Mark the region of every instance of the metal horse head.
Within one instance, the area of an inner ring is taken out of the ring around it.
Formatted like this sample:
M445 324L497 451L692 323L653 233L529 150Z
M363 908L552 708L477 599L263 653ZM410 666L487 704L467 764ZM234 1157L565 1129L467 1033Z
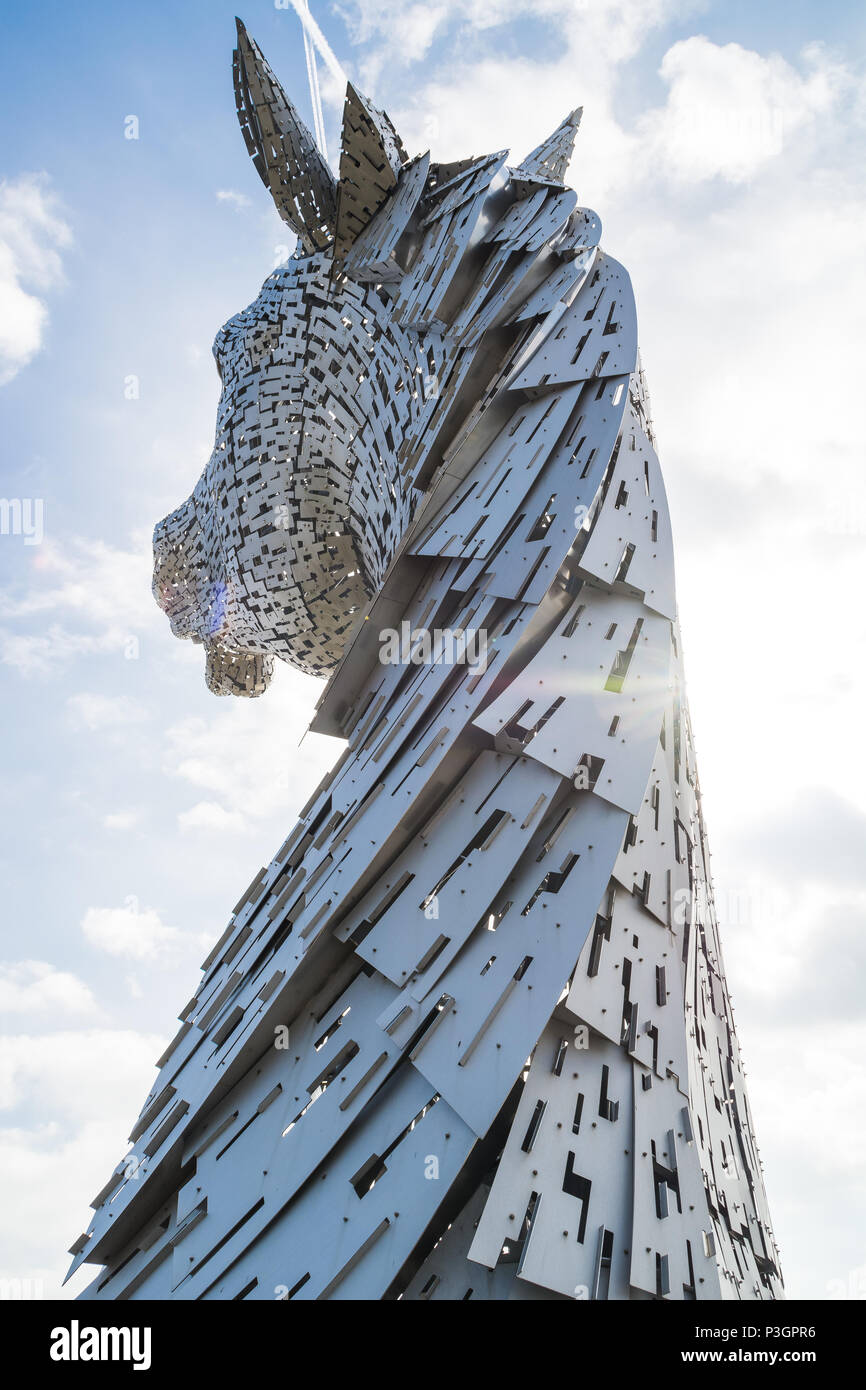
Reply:
M439 165L426 153L410 160L389 118L349 84L344 109L339 177L336 181L310 134L240 20L233 72L238 116L249 153L283 220L298 237L294 256L268 277L257 299L220 329L213 348L222 383L214 450L191 496L154 530L154 593L177 635L205 645L207 686L217 694L259 695L268 685L275 656L320 676L331 672L368 604L377 594L433 479L440 476L462 427L483 408L495 422L497 388L505 384L541 314L550 310L551 278L564 299L577 290L599 235L599 223L562 184L580 117L578 110L516 168L506 168L506 152Z

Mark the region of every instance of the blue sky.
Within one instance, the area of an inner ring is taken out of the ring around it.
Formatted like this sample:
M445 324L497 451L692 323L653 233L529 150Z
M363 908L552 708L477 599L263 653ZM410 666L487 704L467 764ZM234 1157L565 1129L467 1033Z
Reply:
M344 70L394 117L409 150L447 159L509 146L517 157L538 143L576 103L586 107L571 176L582 200L602 214L605 247L630 268L674 525L687 672L727 959L770 1199L790 1294L822 1298L858 1288L866 1260L864 1023L866 758L861 737L864 621L859 606L866 522L859 402L864 318L866 15L845 3L684 3L679 0L347 0L337 7L311 0L314 14ZM246 155L234 113L231 74L235 6L211 0L124 6L104 2L3 7L9 65L0 92L0 393L3 497L43 503L43 541L0 533L0 685L8 737L2 762L4 923L0 975L0 1186L14 1194L0 1251L0 1277L30 1277L54 1294L66 1247L87 1223L87 1204L117 1160L177 1012L194 991L199 963L252 874L272 855L339 746L303 732L320 685L286 668L262 701L218 701L205 690L201 651L175 641L150 596L149 531L188 494L209 454L219 386L209 347L222 321L249 302L290 241ZM310 113L299 23L293 10L249 0L241 15L303 112ZM337 151L341 92L321 64L329 152ZM123 137L128 115L139 118L139 139Z

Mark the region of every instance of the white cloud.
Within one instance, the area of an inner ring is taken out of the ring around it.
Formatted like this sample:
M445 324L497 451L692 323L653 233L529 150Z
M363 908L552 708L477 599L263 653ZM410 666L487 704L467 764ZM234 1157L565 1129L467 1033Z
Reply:
M250 206L250 200L246 195L234 190L217 190L216 197L219 202L232 206L236 211L240 211Z
M375 3L361 0L357 5L345 7L344 12L350 20L356 41L362 42L377 34L388 34L391 39L391 51L396 62L405 64L418 61L424 57L438 32L455 15L456 7L449 3L428 4L420 3ZM472 23L476 16L480 17L482 6L470 4L465 7L466 22Z
M410 152L431 148L434 159L450 160L481 150L509 149L514 162L547 137L573 107L583 104L584 114L576 158L582 201L603 211L610 189L633 182L636 170L644 177L640 137L615 117L622 66L636 56L649 34L703 7L701 0L503 0L447 0L430 11L420 6L407 9L400 0L359 0L344 7L352 35L363 44L359 63L363 88L391 112ZM535 42L511 42L504 25L532 25ZM436 55L426 74L418 69L418 61L436 43Z
M316 699L322 691L322 682L280 664L266 696L260 701L233 700L220 702L208 720L197 716L183 720L167 729L165 772L211 795L179 815L182 829L238 830L285 810L287 820L299 810L344 747L340 741L308 733L301 744Z
M86 1016L98 1013L97 1004L89 987L75 975L57 969L49 963L35 960L24 960L17 962L0 962L0 1013L21 1014L75 1015Z
M36 1103L48 1123L73 1119L81 1123L98 1120L122 1107L128 1127L134 1118L136 1106L144 1099L155 1072L154 1061L166 1043L161 1038L121 1029L94 1028L82 1030L64 1030L43 1034L12 1035L0 1038L0 1111ZM129 1092L131 1074L140 1082L140 1090Z
M18 1035L0 1039L0 1109L10 1112L8 1126L0 1131L0 1190L15 1197L5 1203L3 1251L0 1279L29 1280L36 1297L74 1297L94 1276L96 1267L85 1267L61 1293L61 1283L70 1262L66 1249L87 1224L88 1204L124 1154L124 1140L155 1075L154 1061L165 1045L166 1039L129 1030L93 1029L38 1035Z
M62 280L61 250L72 242L71 230L59 214L57 197L51 192L45 175L25 174L15 179L0 181L0 385L8 383L42 348L48 317L47 305L39 295L57 286Z
M469 59L484 56L500 36L495 32L503 26L531 18L540 32L546 26L549 34L565 43L582 37L587 51L600 66L620 64L635 54L647 33L673 18L703 8L699 0L441 0L431 5L394 0L346 0L337 7L347 22L352 39L358 44L376 43L375 65L377 72L390 65L405 65L423 60L435 40L447 34Z
M106 814L103 818L103 824L106 829L111 830L124 831L133 829L141 821L141 812L136 809L118 811Z
M118 635L110 632L99 634L72 633L57 624L51 624L43 634L0 632L0 662L17 670L24 677L48 675L59 665L76 656L87 654L105 654L118 649Z
M149 531L133 534L129 550L113 546L101 540L78 537L44 540L27 572L29 585L0 592L0 605L6 625L0 632L0 662L13 667L26 677L48 674L78 655L116 653L119 658L134 659L139 652L142 635L164 622L151 595L152 554ZM22 623L22 631L10 625Z
M149 718L149 711L137 701L127 696L107 696L96 693L83 692L67 698L67 707L75 723L91 731L101 731L141 723Z
M115 622L121 616L138 620L150 619L157 611L150 590L152 555L149 531L141 531L132 537L133 549L123 550L99 539L76 537L45 541L35 563L36 577L31 589L21 598L10 596L3 602L6 617L27 617L46 612L67 611L88 615L92 620L105 624Z
M14 1200L4 1203L4 1237L0 1280L21 1289L23 1297L39 1299L74 1299L96 1275L95 1266L85 1266L66 1287L61 1286L71 1259L67 1249L88 1224L90 1201L122 1156L122 1137L132 1123L128 1094L125 1104L112 1111L107 1106L102 1121L70 1126L55 1123L0 1129L0 1183L5 1193L14 1193ZM146 1093L137 1076L133 1074L130 1094Z
M81 923L82 932L88 943L109 955L150 964L171 965L192 951L200 951L214 939L206 934L193 935L164 924L154 909L140 908L135 898L129 898L123 907L113 908L89 907Z
M178 823L181 830L188 831L197 830L214 831L219 833L241 831L247 827L244 818L238 811L229 811L215 801L201 801L188 810L178 815Z
M659 74L670 89L665 106L642 117L638 127L646 147L643 157L656 176L664 171L681 180L701 181L719 176L733 183L745 182L779 154L805 126L827 113L849 84L845 70L827 58L818 46L806 51L807 72L803 75L778 55L763 56L734 43L718 46L702 35L676 42L664 55Z
M866 1076L862 1063L866 1034L866 1023L815 1025L796 1016L785 1022L775 1019L765 1028L757 1017L750 1021L743 1044L750 1098L765 1173L770 1209L789 1298L826 1299L847 1282L848 1273L863 1264L864 1195L863 1174L866 1158Z

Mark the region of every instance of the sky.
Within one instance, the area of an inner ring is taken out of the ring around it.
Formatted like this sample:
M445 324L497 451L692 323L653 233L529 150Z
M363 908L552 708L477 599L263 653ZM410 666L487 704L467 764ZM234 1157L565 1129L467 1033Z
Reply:
M429 149L441 161L510 147L515 163L580 103L585 109L569 180L604 223L603 246L629 268L673 523L687 679L725 955L776 1237L790 1298L866 1298L866 890L866 746L862 737L866 496L860 422L866 277L866 10L841 0L426 0L310 0L337 65L392 117L411 155ZM9 55L0 90L0 415L0 693L3 713L0 988L0 1277L33 1296L58 1297L70 1243L88 1225L89 1203L116 1163L204 957L252 875L271 858L342 745L304 732L322 684L285 666L261 700L216 699L205 690L202 649L174 640L150 593L152 525L187 496L210 454L219 386L209 347L222 322L250 301L293 244L249 161L236 123L231 76L235 5L216 0L151 0L146 6L1 0L0 19ZM244 0L242 17L309 124L312 120L299 20L288 1ZM329 155L338 154L342 91L333 71L319 63ZM77 1294L93 1274L86 1266L62 1295Z

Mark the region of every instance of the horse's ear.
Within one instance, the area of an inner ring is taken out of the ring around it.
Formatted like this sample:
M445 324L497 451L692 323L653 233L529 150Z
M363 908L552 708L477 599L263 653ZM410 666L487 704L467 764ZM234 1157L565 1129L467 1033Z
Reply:
M271 193L280 216L295 231L305 250L311 252L324 249L332 244L336 222L336 189L334 177L321 156L311 135L270 69L257 44L248 35L241 21L237 20L238 44L233 56L233 71L238 117L247 147L262 181Z
M521 177L562 184L570 162L578 129L584 108L580 107L569 113L553 133L524 159L515 173Z
M335 245L335 266L340 265L356 240L395 189L401 169L408 161L403 145L387 114L379 110L349 82L347 89L343 118L340 175L337 197Z

